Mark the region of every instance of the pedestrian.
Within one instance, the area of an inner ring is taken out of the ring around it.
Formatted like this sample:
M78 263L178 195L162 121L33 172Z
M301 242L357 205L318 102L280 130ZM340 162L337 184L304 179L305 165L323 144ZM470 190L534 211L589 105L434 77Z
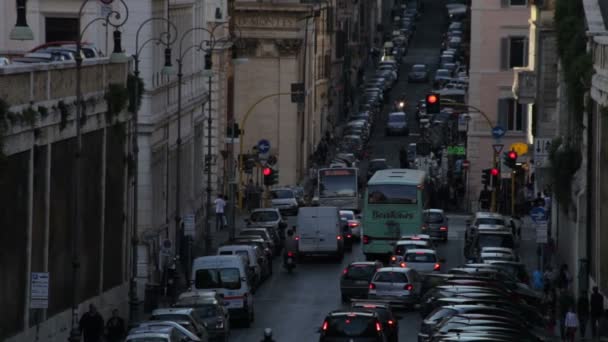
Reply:
M559 296L559 306L557 311L559 319L560 327L560 335L563 341L565 339L567 331L565 323L565 319L569 309L574 307L574 300L568 290L561 288Z
M534 289L539 291L544 289L545 288L543 280L543 276L540 270L539 271L538 269L533 272L533 287Z
M586 327L589 316L589 299L587 291L582 291L578 299L577 304L577 313L579 321L580 337L584 339L585 337Z
M81 318L79 322L80 330L83 336L83 342L100 342L104 331L104 321L102 317L98 312L94 304L90 304L89 309Z
M249 179L248 183L245 190L247 206L247 210L250 212L254 209L256 209L254 200L256 191L256 188L254 184L252 179Z
M107 342L118 342L122 341L126 331L125 323L124 319L120 317L118 309L112 309L112 317L107 321L106 326L106 336Z
M225 209L226 203L224 199L222 194L218 194L216 200L214 201L215 205L216 221L216 231L220 231L225 224L225 220L224 209Z
M592 292L590 299L590 308L591 328L593 338L597 337L598 324L601 317L604 312L604 299L603 295L599 293L599 290L597 286L594 286Z
M579 325L578 318L573 306L570 306L569 310L568 310L564 319L565 323L566 331L567 341L572 342L574 342L575 339L576 331ZM566 340L563 337L562 335L562 340Z
M569 290L571 285L572 279L572 277L568 269L568 265L566 264L562 264L559 274L557 287L561 289L567 289Z
M541 192L538 192L537 195L537 197L535 198L533 203L535 207L545 207L545 201L543 197L542 196Z

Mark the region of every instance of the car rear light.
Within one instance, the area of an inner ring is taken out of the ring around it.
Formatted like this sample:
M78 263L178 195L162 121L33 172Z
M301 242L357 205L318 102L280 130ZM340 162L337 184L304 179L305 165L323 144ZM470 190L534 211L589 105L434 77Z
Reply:
M350 238L348 239L352 238L352 234L347 234L347 238Z
M293 252L289 251L287 254L288 257L293 257Z
M413 291L414 288L412 284L408 284L406 285L405 285L404 289L408 291Z
M350 222L349 225L349 227L358 227L359 225L359 223L355 222Z
M297 241L301 240L300 239L300 237L299 236L295 236L294 240L295 239Z
M369 236L365 235L362 238L363 245L364 244L368 244L370 243L370 239Z
M401 262L400 265L401 268L406 268L407 267L407 263L403 262Z
M342 240L342 236L341 235L337 235L336 239L338 240Z
M369 285L369 289L374 290L372 289L376 289L376 285L374 283L370 283Z
M441 228L440 226L440 231L446 231L449 229L447 227L443 226Z
M326 321L324 321L322 325L322 329L323 331L327 331L328 327L328 322Z
M417 252L415 254L419 255L423 255L426 253L422 252Z
M392 256L391 259L391 261L396 261L397 260L396 256Z
M387 324L388 322L388 325L392 325L391 326L395 324L396 323L392 320L388 320Z
M377 322L376 323L376 329L378 332L382 331L382 328L381 323Z
M434 266L434 270L437 271L439 271L441 267L439 263L436 263Z
M342 275L346 275L348 272L348 268L345 268L342 273L344 274Z

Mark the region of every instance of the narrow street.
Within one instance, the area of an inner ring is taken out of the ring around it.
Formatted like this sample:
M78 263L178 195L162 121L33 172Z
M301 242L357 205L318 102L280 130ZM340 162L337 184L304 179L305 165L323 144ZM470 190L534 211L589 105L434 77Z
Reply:
M318 339L317 330L320 326L325 315L332 310L348 308L340 300L339 280L342 271L350 262L365 260L360 247L358 243L341 263L323 260L308 260L298 265L293 274L289 274L275 262L275 275L264 284L254 296L256 319L251 328L234 328L231 333L231 341L256 342L261 339L264 328L272 328L276 341L314 341ZM387 104L370 140L370 158L386 158L390 166L399 167L399 158L398 154L400 147L418 140L418 129L414 114L417 101L423 98L430 89L430 84L407 84L407 73L412 65L418 63L428 64L432 71L436 69L439 56L442 28L445 20L442 0L426 1L426 8L421 18L417 23L417 29L401 69L399 82L394 86L389 103L404 93L409 103L407 110L411 131L409 137L386 137L384 128L387 114L390 109ZM450 220L449 243L438 246L438 254L446 260L445 270L465 263L463 254L465 223L466 217L462 215L448 215ZM403 312L399 325L399 342L416 342L421 316L417 311ZM522 259L527 265L530 271L534 270L536 260L533 230L523 228L520 252ZM289 217L289 226L295 225L295 217ZM363 162L361 173L365 174L366 166Z

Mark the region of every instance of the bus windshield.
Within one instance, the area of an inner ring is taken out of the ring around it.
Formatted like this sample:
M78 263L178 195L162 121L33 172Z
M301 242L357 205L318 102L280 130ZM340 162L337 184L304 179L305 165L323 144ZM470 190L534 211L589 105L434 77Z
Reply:
M418 192L417 190L417 186L413 185L391 185L388 184L384 185L369 185L368 190L368 204L416 204L418 200L417 197Z
M356 196L357 190L357 177L354 170L340 169L332 169L330 170L322 170L319 174L319 193L320 197L352 197Z

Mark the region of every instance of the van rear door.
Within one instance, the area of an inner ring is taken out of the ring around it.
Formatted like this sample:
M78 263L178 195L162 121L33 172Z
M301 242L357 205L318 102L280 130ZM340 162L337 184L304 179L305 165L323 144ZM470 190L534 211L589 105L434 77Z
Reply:
M324 252L334 252L338 251L338 243L337 239L338 237L342 238L342 232L341 234L339 215L336 207L318 207L317 224L318 250Z
M300 208L298 215L298 224L297 228L300 238L298 248L300 252L316 252L318 247L319 238L318 237L317 219L319 207L308 207L304 208Z

